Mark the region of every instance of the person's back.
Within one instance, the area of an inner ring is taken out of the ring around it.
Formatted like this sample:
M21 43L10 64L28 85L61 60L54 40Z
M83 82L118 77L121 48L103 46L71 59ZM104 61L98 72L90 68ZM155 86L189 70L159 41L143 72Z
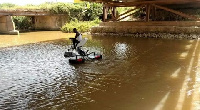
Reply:
M76 39L76 40L81 41L82 40L82 36L79 32L79 34Z

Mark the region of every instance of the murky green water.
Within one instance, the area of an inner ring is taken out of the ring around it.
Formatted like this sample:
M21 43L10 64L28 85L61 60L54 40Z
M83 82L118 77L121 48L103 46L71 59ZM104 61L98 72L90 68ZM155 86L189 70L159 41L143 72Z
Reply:
M89 61L84 64L76 65L72 65L68 63L68 59L63 56L70 43L67 39L72 35L70 35L54 31L54 32L48 31L50 32L33 32L21 34L20 36L14 36L0 35L1 44L0 53L0 109L37 109L54 110L58 109L73 110L175 110L196 110L200 109L200 56L200 46L198 40L180 40L158 39L147 39L127 37L95 36L83 36L90 38L85 47L91 50L100 50L103 54L103 59L98 61ZM14 38L16 43L12 43Z

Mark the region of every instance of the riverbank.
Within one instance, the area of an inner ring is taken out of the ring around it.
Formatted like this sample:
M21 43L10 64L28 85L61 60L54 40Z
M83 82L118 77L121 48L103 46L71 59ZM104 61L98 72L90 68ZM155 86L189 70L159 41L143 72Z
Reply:
M91 33L95 35L100 35L123 36L141 37L148 38L154 38L181 39L199 39L200 33L200 23L196 21L159 21L141 22L123 21L119 21L121 22L103 22L98 25L100 26L92 27L91 29Z
M200 34L186 34L182 33L178 34L168 33L136 33L132 34L126 33L91 33L91 35L98 36L115 36L126 37L124 36L128 37L143 38L155 38L170 39L200 39Z

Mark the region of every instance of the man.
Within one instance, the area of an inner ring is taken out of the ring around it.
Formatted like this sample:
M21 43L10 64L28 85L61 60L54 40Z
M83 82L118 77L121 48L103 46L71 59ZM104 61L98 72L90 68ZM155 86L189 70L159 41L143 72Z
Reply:
M73 43L73 44L75 50L77 45L82 39L82 35L78 32L76 28L74 28L73 31L75 34L75 38L71 38Z

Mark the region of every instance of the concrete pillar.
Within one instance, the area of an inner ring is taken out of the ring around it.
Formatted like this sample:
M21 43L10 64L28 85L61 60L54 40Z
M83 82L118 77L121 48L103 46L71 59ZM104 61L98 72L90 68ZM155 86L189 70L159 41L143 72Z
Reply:
M31 28L35 30L35 16L31 16L31 22L33 27Z
M0 16L0 33L7 34L11 34L18 35L19 33L19 31L15 30L15 25L13 21L11 16Z

